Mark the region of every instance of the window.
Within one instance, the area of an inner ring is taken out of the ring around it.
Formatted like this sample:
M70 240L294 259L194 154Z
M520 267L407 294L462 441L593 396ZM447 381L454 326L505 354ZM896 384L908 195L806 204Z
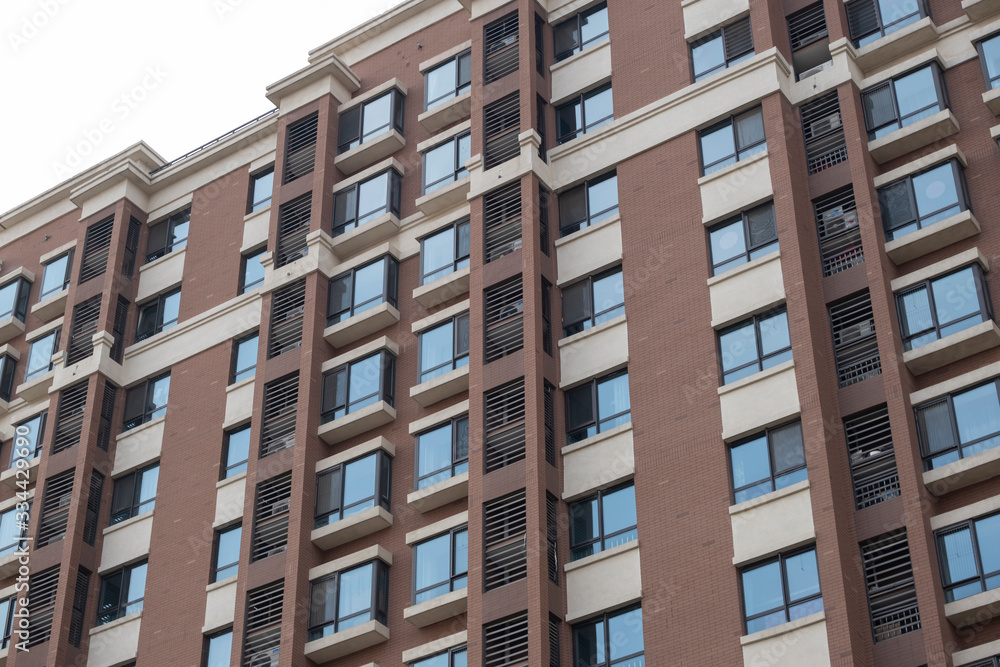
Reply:
M128 566L114 573L102 577L99 599L99 606L96 625L102 625L142 610L147 569L147 561L142 562Z
M230 376L230 384L236 383L249 378L254 377L257 359L259 334L255 332L254 334L234 342L232 362L232 368Z
M401 177L395 169L391 168L379 174L334 194L334 209L333 236L338 236L358 227L384 214L390 213L398 217L400 213L401 185Z
M744 212L738 216L720 223L709 230L712 265L712 275L717 275L753 260L764 256L778 249L778 239L773 201Z
M30 504L28 508L20 510L14 507L0 514L0 558L6 557L16 551L25 544L30 518Z
M419 333L419 364L420 382L424 382L469 364L469 314L465 313L435 327Z
M427 194L468 176L465 164L471 154L471 136L470 132L465 132L423 153L423 193Z
M467 646L462 646L424 659L409 663L409 667L467 667Z
M468 581L468 526L463 526L448 533L414 545L414 603L419 604L450 592L466 588Z
M994 89L1000 87L1000 34L996 34L979 42L977 46L982 64L987 85L987 89Z
M2 637L2 642L0 642L0 648L5 649L9 647L11 637L13 628L13 615L16 596L12 596L0 601L0 622L3 628ZM462 666L466 665L463 661Z
M463 416L416 436L417 452L417 489L422 489L460 474L468 472L469 436L469 423L468 416Z
M53 369L51 357L58 349L61 328L57 328L43 336L31 341L24 381L28 381Z
M230 478L246 471L249 453L250 435L250 425L225 433L223 479Z
M242 533L242 525L240 524L225 529L216 531L214 548L213 565L211 576L212 583L224 580L237 574L240 557L240 548Z
M261 260L266 251L266 246L241 256L240 284L238 293L241 294L256 288L263 284L265 277L265 270L261 262Z
M968 208L968 200L963 172L957 160L951 160L878 189L878 199L887 240L893 240L948 218Z
M618 213L618 186L616 171L591 180L559 195L560 236L565 236L597 223Z
M938 468L947 464L1000 446L1000 397L998 397L997 379L976 387L949 395L915 408L917 426L925 463L927 470Z
M583 280L562 290L563 322L563 335L568 336L584 331L624 314L624 291L622 267L618 267Z
M152 261L169 253L174 250L178 250L185 247L188 237L191 209L186 209L172 215L166 220L150 226L147 244L147 251L146 262Z
M232 650L232 629L206 638L205 655L203 667L229 667Z
M555 61L561 61L594 45L609 35L609 30L607 2L602 2L553 27L554 37Z
M139 342L176 325L179 318L179 311L180 289L178 289L161 295L152 301L140 306L135 342Z
M851 38L855 47L862 47L917 21L929 14L926 0L856 0L846 5Z
M599 617L573 626L574 667L640 667L645 664L643 655L644 643L641 607L635 606L606 614Z
M17 361L14 357L5 354L0 359L0 399L9 402L13 396L14 386L14 379L17 365Z
M72 261L73 253L70 251L50 261L44 265L44 271L38 301L41 301L69 287L71 279Z
M384 303L397 307L398 277L398 263L392 256L385 256L378 260L330 279L328 295L327 325L331 326Z
M429 110L471 90L471 50L467 50L430 70L425 74L425 110Z
M155 499L158 481L159 467L158 463L148 467L128 474L115 480L112 501L110 524L113 525L153 510L155 506Z
M630 400L627 370L583 384L566 392L567 433L567 443L571 444L626 423L630 422Z
M1000 514L994 514L951 527L937 533L937 539L942 579L947 603L1000 587L1000 551L997 547L1000 542Z
M862 99L869 139L873 140L932 115L947 107L947 97L940 68L935 62L919 69L885 82L863 92Z
M707 175L745 159L755 154L765 151L767 148L761 107L733 117L698 133L703 173Z
M308 641L314 640L340 632L372 620L385 624L387 620L388 588L388 566L379 559L352 569L337 573L311 583L310 609Z
M728 384L775 366L792 358L786 309L782 308L777 311L752 317L720 332L718 337L723 376L723 384Z
M754 54L753 36L749 16L723 27L691 43L691 52L694 80L696 82L727 68L750 57Z
M741 577L746 634L750 634L795 620L823 610L815 548L814 546L801 551L780 555L765 562L742 568Z
M340 114L338 133L338 153L343 153L358 146L375 137L391 130L403 133L403 109L404 97L396 88Z
M992 305L980 266L977 262L952 273L926 281L897 294L896 298L905 350L910 350L992 319Z
M569 103L556 108L557 143L562 144L589 132L613 120L613 101L612 88L609 84L583 94Z
M35 416L14 426L15 436L12 442L12 448L10 460L10 468L16 468L18 460L30 461L41 454L47 417L47 411L43 411Z
M384 350L363 359L349 363L326 373L323 377L323 387L322 422L326 423L384 400L389 404L393 404L395 356Z
M391 458L380 450L363 457L317 473L317 487L315 517L315 528L329 525L358 513L364 510L379 506L388 511L390 507Z
M166 374L146 381L128 390L126 394L125 415L122 431L126 431L164 415L166 409L169 391L170 375Z
M733 444L729 449L732 474L732 480L735 503L741 503L789 486L807 478L807 473L801 426L800 421L770 429L753 437Z
M588 498L569 505L570 529L571 562L638 539L634 484L630 482L624 486L602 491Z
M465 267L469 267L470 255L470 220L466 218L421 240L421 285L427 284Z
M26 314L29 295L31 284L25 278L19 278L0 286L0 322L12 317L24 322Z
M251 183L249 195L248 210L248 214L270 205L272 196L274 173L273 166L266 170L257 174L251 176Z

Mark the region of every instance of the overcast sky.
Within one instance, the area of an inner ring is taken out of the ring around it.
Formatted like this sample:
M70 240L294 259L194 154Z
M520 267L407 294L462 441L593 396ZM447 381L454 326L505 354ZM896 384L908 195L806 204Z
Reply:
M0 108L0 212L5 212L142 139L167 160L173 159L273 108L264 95L265 87L307 64L307 52L397 4L402 0L0 0L0 84L4 99Z

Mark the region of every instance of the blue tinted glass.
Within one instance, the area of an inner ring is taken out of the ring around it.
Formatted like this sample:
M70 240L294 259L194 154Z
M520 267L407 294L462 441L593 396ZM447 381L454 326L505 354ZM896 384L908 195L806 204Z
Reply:
M717 69L725 66L725 53L721 30L708 37L692 44L692 57L696 81Z
M1000 513L975 522L980 559L984 575L989 575L1000 572ZM987 585L990 589L997 584Z
M358 217L357 224L359 225L384 213L387 208L387 200L389 177L388 171L365 182L361 183L358 189Z
M789 602L795 602L820 592L816 554L814 549L785 559L785 568L789 598Z
M0 320L6 319L13 314L19 281L16 280L0 288Z
M956 184L951 164L947 163L913 178L913 185L918 211L923 226L956 213L959 201ZM944 210L945 215L935 213Z
M62 290L65 286L67 266L69 261L69 254L60 257L52 261L45 265L42 284L40 291L40 298Z
M259 336L254 337L243 341L239 344L237 352L235 383L253 376L255 372L255 368L257 357Z
M958 531L944 535L942 539L944 555L943 561L943 572L945 584L948 585L978 576L971 534L967 527Z
M448 478L452 475L450 470L452 445L451 430L451 425L449 424L420 435L418 441L418 477L424 478L418 484L420 489ZM425 478L428 474L444 469L440 474Z
M372 596L371 592L373 564L371 563L342 573L339 579L339 600L338 619L343 619L371 608L372 602ZM341 622L338 627L339 631L367 621L369 615L363 614L347 622Z
M603 498L603 508L604 530L605 534L609 535L633 526L637 524L634 486L630 485L612 493L606 494Z
M613 117L613 98L612 89L610 88L593 95L585 96L583 101L584 115L587 125L584 131L589 131L599 126Z
M422 591L436 585L447 584L450 578L451 544L451 534L447 534L415 546L415 554L416 564L414 573L416 590ZM448 592L449 586L444 586L439 588L434 588L417 595L416 599L418 603Z
M147 564L143 563L142 565L135 566L130 570L129 583L129 587L126 602L131 603L137 600L141 600L144 596L147 568ZM138 611L138 608L133 610L127 610L127 614L133 611Z
M1000 431L1000 406L995 383L990 383L953 396L953 401L960 440L963 444Z
M251 256L246 257L245 264L243 287L245 289L249 288L263 282L265 275L265 271L263 266L260 261L264 253L261 252Z
M982 44L983 57L991 89L1000 86L1000 35L985 40Z
M354 315L383 302L385 282L385 259L359 269L354 274Z
M379 387L381 355L377 354L352 364L350 370L349 395L350 411L356 410L377 401L377 396L371 396L377 392ZM367 397L371 397L366 400L361 400Z
M344 513L345 517L367 507L372 506L373 500L361 507L351 507L364 500L373 497L375 492L376 464L377 456L371 455L347 465L345 469L344 490Z
M175 324L179 316L179 310L180 292L177 292L164 298L163 307L162 330L166 330Z
M455 147L451 141L424 153L424 182L425 192L429 192L446 185L453 180L456 160Z
M598 415L602 421L616 414L629 411L630 407L630 400L628 380L628 375L624 374L598 383Z
M603 8L586 16L581 16L580 23L580 39L585 48L587 43L601 37L609 32L608 15L608 11L606 5Z
M933 321L930 310L930 305L927 290L923 288L902 296L903 316L902 327L905 337L933 328Z
M882 25L886 27L885 32L888 34L905 26L919 19L919 9L918 0L878 0L882 21Z
M900 115L904 125L914 122L920 118L913 116L916 112L936 104L937 96L931 67L925 67L893 81Z
M741 263L745 262L746 244L744 227L742 219L738 219L730 223L714 228L710 233L711 252L713 265L719 265L740 257Z
M208 659L207 657L206 667L229 667L230 663L230 657L232 650L232 631L214 637L209 640Z
M612 660L642 652L644 648L644 644L641 607L609 618L608 627L610 651Z
M724 333L720 335L720 348L723 370L726 372L757 360L758 356L755 324L751 321L738 328ZM756 372L756 367L750 372Z
M372 138L378 134L388 130L388 126L390 122L392 91L380 97L365 104L363 111L362 142Z
M702 159L706 174L731 164L735 163L735 155L736 151L733 130L730 122L715 129L701 133L700 140Z
M776 561L744 571L742 575L744 598L745 613L747 617L753 616L783 606L784 601L779 563Z
M226 467L227 467L226 478L238 474L246 469L246 462L248 459L250 436L250 428L248 427L237 431L231 432L228 437ZM235 464L243 464L238 466Z
M155 381L152 392L152 404L153 412L150 417L152 419L163 415L168 401L170 381L170 375Z
M773 316L761 319L760 324L761 347L762 351L765 356L790 346L790 340L788 327L787 312L782 312Z
M454 97L456 90L456 69L457 61L454 59L426 73L426 89L427 109L430 109Z
M933 281L932 286L938 325L943 326L969 316L980 311L979 297L974 274L974 270L971 266ZM978 320L969 321L968 326L976 324Z
M618 202L618 195L617 174L599 182L588 186L587 191L590 219L590 225L612 215L617 212Z
M242 527L238 526L232 529L220 532L219 537L216 561L216 568L227 568L225 572L220 572L220 579L236 574L236 568L226 567L238 562L240 556L241 528Z
M423 240L421 246L421 266L424 284L452 272L455 258L455 231L450 227L438 233Z
M51 358L55 350L56 332L52 333L31 343L25 374L25 381L48 371L51 365Z
M734 488L741 488L756 482L769 479L771 474L768 449L766 436L762 436L756 439L732 448L731 455Z
M591 667L606 664L606 642L603 617L595 622L590 622L576 626L573 631L574 651L575 658L574 667Z
M619 270L614 273L594 281L593 286L593 310L595 314L600 314L618 307L624 303L623 273Z
M449 321L442 325L424 332L420 334L420 378L421 382L429 380L437 376L452 370L451 362L453 358L454 336L453 323Z
M468 572L468 530L463 530L455 533L455 560L453 568L455 574L460 574Z

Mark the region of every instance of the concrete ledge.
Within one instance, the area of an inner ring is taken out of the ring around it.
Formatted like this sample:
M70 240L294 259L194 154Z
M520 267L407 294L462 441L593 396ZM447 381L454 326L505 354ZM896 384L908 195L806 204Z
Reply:
M469 515L467 510L409 532L405 536L405 544L411 546L424 541L433 537L441 536L451 530L468 524Z
M468 390L469 386L469 366L465 365L424 382L410 388L410 397L423 407L428 407L440 401Z
M943 148L906 163L890 171L874 176L873 184L877 189L915 173L953 158L958 159L963 166L968 167L968 160L956 144L949 144Z
M24 476L18 476L18 472L19 468L15 466L3 471L0 475L0 483L4 484L13 490L18 490L18 481L25 480ZM27 482L31 484L37 481L39 465L41 457L38 456L31 459L27 462Z
M391 457L395 457L395 446L383 436L379 436L373 439L337 453L333 455L317 461L315 465L315 472L319 473L338 465L357 459L381 449Z
M930 517L930 526L933 531L937 531L958 523L987 515L1000 510L1000 495L996 495L974 503L966 505L950 511Z
M243 517L246 489L247 471L242 472L216 483L217 491L215 517L212 528L217 528L231 523Z
M1000 639L983 644L965 650L953 652L952 656L954 665L958 667L971 664L981 660L986 660L992 657L1000 654Z
M445 480L408 494L406 502L419 512L425 513L464 498L468 497L469 473L465 472Z
M989 261L976 246L957 254L891 280L890 287L893 292L897 292L901 290L962 268L974 262L978 262L985 273L990 270Z
M562 287L579 279L620 263L623 258L621 224L620 214L615 215L567 236L555 239L554 243L558 269L557 286Z
M994 115L1000 116L1000 88L996 88L982 93L982 98L984 103Z
M206 609L202 633L210 633L232 624L234 619L237 588L237 576L234 575L224 580L210 584L206 588Z
M566 621L570 623L598 612L623 606L641 598L642 592L639 541L635 540L564 565L566 584Z
M462 588L412 606L403 609L403 618L420 629L467 612L468 592L467 588Z
M743 659L745 667L754 667L759 664L766 664L778 667L827 667L831 665L824 612L820 612L781 625L744 636L740 638L743 651Z
M452 99L418 115L417 120L428 132L435 133L447 126L471 118L471 91L457 96Z
M765 201L773 197L773 188L770 176L768 151L765 150L698 179L703 211L703 224L711 224Z
M333 445L393 421L396 417L396 410L384 400L343 417L321 425L318 430L319 437L328 444Z
M813 520L809 480L804 480L788 487L733 506L729 507L733 537L734 553L733 564L738 566L800 546L815 540L815 530Z
M783 277L779 250L708 279L710 297L712 312L712 328L720 329L755 314L765 312L784 302L786 298L783 282Z
M0 579L6 579L13 576L18 572L20 564L19 560L21 556L16 548L12 553L0 558Z
M116 445L114 465L111 476L116 477L156 460L160 457L163 443L165 420L165 416L152 420L130 430L120 434L116 438Z
M749 11L749 2L745 0L682 0L681 5L683 9L684 29L684 37L685 41L691 41L721 27L721 25L742 14Z
M24 333L25 329L25 324L20 320L12 316L0 322L0 344L6 343L18 337Z
M400 314L398 310L387 301L378 306L366 310L343 321L326 328L323 334L325 340L335 348L342 347L368 336L399 322Z
M903 353L903 360L909 370L915 375L919 375L990 349L1000 346L1000 330L994 321L990 320Z
M569 501L598 490L610 487L633 476L635 472L633 434L632 422L614 428L563 448L563 468L564 482L563 499Z
M352 174L381 160L386 158L404 148L406 144L405 138L395 129L391 129L337 156L334 161L335 166L346 175Z
M100 565L98 569L99 573L105 573L148 556L150 549L153 519L155 511L149 511L117 524L109 526L103 530L103 544Z
M601 324L558 341L560 360L560 388L565 389L589 379L603 375L626 366L629 361L628 330L626 318L624 314Z
M962 0L961 4L962 8L971 19L975 21L984 19L994 14L1000 13L1000 0ZM997 649L994 654L1000 654L1000 648ZM958 664L957 657L956 664Z
M391 238L399 232L400 222L396 215L390 213L386 213L340 235L333 237L330 242L335 255L340 258L346 258L368 247Z
M89 648L87 664L92 667L116 667L135 660L138 649L142 612L140 611L105 624L89 629Z
M377 621L373 620L320 639L310 641L305 644L304 651L305 656L314 663L318 665L340 658L388 641L390 637L389 628Z
M35 304L31 307L30 312L41 320L46 321L53 319L65 313L67 300L69 291L68 288L60 291Z
M16 387L15 394L26 401L31 402L46 397L55 377L55 370L50 370L35 378Z
M981 230L981 225L969 209L955 215L886 243L885 251L894 264L900 265L926 255L939 249L978 234Z
M393 516L381 506L376 506L365 510L329 525L314 529L311 533L311 541L318 547L324 550L328 550L387 528L393 526Z
M426 215L434 215L464 203L471 186L471 179L468 175L422 196L416 200L416 205L419 210Z
M467 631L463 631L435 640L408 650L403 651L402 656L402 662L408 665L424 658L430 657L445 650L462 645L467 643Z
M612 75L611 40L606 36L602 41L595 43L566 59L551 65L551 105L559 105L573 96L610 80Z
M799 414L800 410L793 359L771 368L718 388L723 426L723 439L729 442L764 428L778 424Z
M945 603L944 613L953 626L960 628L987 623L1000 615L1000 589L993 589L953 602Z
M134 302L139 303L154 296L165 292L182 284L186 253L186 246L179 249L174 250L153 261L139 267L139 282Z
M444 302L468 293L470 282L470 267L465 267L425 285L419 286L413 290L413 299L426 309L430 309Z
M391 566L393 561L392 553L378 544L371 546L312 568L308 572L309 581L314 581L330 574L336 573L373 560L378 559Z
M951 492L1000 475L1000 447L996 447L959 460L923 473L923 481L926 488L934 495L939 497Z
M937 113L868 143L869 152L877 163L883 164L960 132L960 128L958 120L950 109L945 109Z
M937 40L938 36L938 29L929 16L917 22L881 38L870 44L857 50L855 60L857 66L866 73L870 72L903 56L912 53Z

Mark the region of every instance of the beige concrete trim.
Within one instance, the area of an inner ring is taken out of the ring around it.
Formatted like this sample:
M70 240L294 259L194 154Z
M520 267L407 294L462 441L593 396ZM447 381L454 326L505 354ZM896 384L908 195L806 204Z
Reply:
M410 546L447 532L455 528L468 524L469 514L467 510L413 531L407 532L405 536L405 544Z
M333 277L341 275L353 269L357 268L386 255L390 255L398 261L402 261L405 257L395 243L395 239L380 244L367 250L360 254L351 257L342 262L337 263Z
M925 169L953 158L957 158L962 165L967 167L968 163L964 154L955 143L951 145L912 161L897 168L874 177L873 184L877 189L899 180L907 176L921 171Z
M430 109L422 112L418 117L418 123L431 133L439 131L450 123L471 117L471 90L436 105Z
M468 391L470 371L469 365L467 364L411 387L409 391L410 398L414 400L422 406L428 408L436 403L460 393Z
M31 313L43 320L50 318L64 312L69 291L70 289L66 288L47 297L43 300L32 305L30 309Z
M934 114L868 143L868 150L871 155L879 164L883 164L924 147L940 141L959 132L960 128L958 119L950 109L945 109Z
M1000 346L1000 329L993 320L989 320L904 352L903 360L908 369L915 375L920 375L987 350Z
M151 539L155 510L138 515L122 523L103 529L103 543L98 573L103 574L140 561L148 557L150 552Z
M807 479L784 488L744 502L732 505L729 508L730 515L739 514L776 501L786 496L792 495L803 489L809 488L809 480Z
M191 207L193 203L194 192L192 191L181 196L148 212L147 224L148 228L155 225L171 215Z
M415 435L430 428L441 424L461 415L468 413L469 409L469 400L467 399L449 407L417 420L411 421L408 427L408 431L410 435Z
M819 612L808 616L786 623L751 634L742 636L740 639L741 645L745 646L777 637L811 625L825 621L825 612Z
M624 432L631 431L633 427L631 422L630 422L602 432L578 442L563 447L560 451L564 456L592 446L617 435Z
M936 47L931 47L926 50L919 52L912 56L889 67L880 69L874 74L864 78L857 82L859 89L865 90L895 77L936 61L943 69L947 69L947 62Z
M223 628L232 626L234 618L237 584L237 574L223 580L206 586L206 608L202 633L213 633Z
M5 512L17 506L18 503L24 500L16 495L0 503L0 512ZM24 499L31 500L35 494L35 488L30 488L27 493ZM0 593L0 599L4 598L3 597L2 593Z
M690 42L703 36L748 14L749 10L749 2L745 0L682 0L681 5L683 9L684 24L685 30L684 37L686 41Z
M960 390L991 379L1000 375L1000 362L994 362L940 383L935 384L910 394L909 398L912 405L916 406L931 400Z
M334 445L384 425L395 420L397 413L394 407L383 400L365 407L359 410L320 425L317 434L323 441L330 445Z
M423 73L438 66L467 50L471 49L472 45L472 41L468 40L437 55L419 64L418 71Z
M430 149L438 146L444 143L462 133L471 130L471 120L466 120L417 144L417 152L423 153Z
M952 656L955 666L960 667L970 664L980 660L984 660L994 656L1000 654L1000 639L988 643L979 645L965 650L953 652Z
M794 358L731 384L718 387L723 424L723 440L728 443L767 427L782 423L800 414L800 408ZM768 396L768 401L762 401L760 396Z
M29 282L34 283L35 281L35 274L21 265L14 270L7 274L0 277L0 289L17 279L21 277L26 278Z
M600 0L548 0L549 22L551 25L555 25L562 21L587 9L593 5L597 4Z
M809 480L804 480L785 489L730 507L730 515L734 554L732 561L734 566L743 566L816 541L816 535L813 518Z
M573 567L565 569L566 591L565 620L570 623L630 604L642 597L641 551L637 539L588 558L571 563Z
M245 481L247 475L247 471L244 471L237 474L222 480L217 481L216 484L217 490L240 481Z
M326 551L348 543L360 538L391 527L393 523L393 516L382 505L377 505L312 530L310 536L313 544Z
M962 507L955 510L937 515L930 518L930 525L932 530L936 531L958 523L983 516L994 512L1000 509L1000 494Z
M360 346L333 358L323 363L321 369L324 372L338 367L345 364L362 358L383 349L387 349L395 355L399 355L399 345L386 336L383 336L364 345Z
M623 322L627 322L627 315L624 314L585 330L558 340L556 345L560 348L586 339L595 335L600 334L603 329L607 329Z
M26 333L25 338L27 343L31 343L44 336L50 333L57 328L63 326L64 321L64 317L60 317L38 328Z
M395 168L401 176L406 176L405 167L397 160L391 157L380 161L336 183L333 190L334 194L342 191L360 182L378 174L390 168Z
M361 624L322 638L306 642L303 650L306 658L316 665L325 664L343 657L390 640L390 629L375 619Z
M133 428L129 430L116 435L116 443L126 438L131 438L136 435L160 426L165 422L165 416L161 416Z
M468 311L470 307L470 299L466 300L440 310L429 316L413 322L411 326L411 332L417 334L436 325L440 324L456 316Z
M343 321L325 328L323 332L323 338L335 348L342 348L356 341L382 330L398 322L400 318L400 312L386 300L379 305L352 316Z
M713 329L718 330L756 314L764 313L777 307L786 302L780 251L779 250L708 279Z
M46 264L51 260L75 249L77 245L77 241L75 240L64 244L52 250L51 250L40 256L39 261L40 264Z
M560 361L560 378L559 387L564 390L590 380L627 367L629 362L628 327L626 316L624 314L558 342Z
M993 139L997 139L1000 138L1000 125L990 127L990 134ZM1000 94L1000 89L997 89L999 96Z
M698 180L703 212L702 224L709 226L737 215L741 212L773 199L774 190L770 174L769 153L765 150L711 174L702 177Z
M418 490L407 494L407 503L419 512L424 513L468 497L468 490L469 472L464 472Z
M939 249L978 234L981 230L981 225L969 209L885 243L885 252L897 266L934 252Z
M612 46L610 35L599 42L593 44L576 54L551 66L551 95L550 104L557 106L581 94L611 82L613 73L612 60Z
M621 263L623 257L621 225L621 217L617 214L603 221L555 241L555 248L558 270L556 282L557 286L562 287L588 276Z
M878 68L892 62L910 52L937 41L941 32L929 16L876 40L870 44L857 50L855 56L856 63L861 69L866 71Z
M393 78L353 98L348 102L341 104L338 108L338 114L341 114L349 110L376 98L394 88L398 89L405 97L408 92L407 87L397 78Z
M987 623L1000 613L1000 589L991 589L953 602L945 603L944 612L949 621L957 628L961 628L974 625Z
M639 539L631 541L571 562L566 563L563 567L564 571L568 573L598 562L611 558L628 551L639 549Z
M0 346L0 356L7 355L11 356L16 360L20 360L21 354L19 350L8 343Z
M1000 475L1000 448L996 447L958 460L941 467L926 471L922 474L922 480L926 488L934 495L940 497L952 492Z
M363 456L381 449L391 456L395 456L396 450L395 446L383 436L379 436L373 439L338 453L332 456L317 461L315 465L315 472L319 473L336 466Z
M461 631L461 632L446 636L402 652L402 663L408 664L424 658L429 657L446 650L467 643L468 639L467 631Z
M975 262L979 263L983 270L987 272L990 270L989 261L976 246L946 259L934 263L916 271L906 274L891 281L890 285L893 292L897 292L903 289L965 267Z
M388 565L392 566L392 553L380 545L376 544L359 551L320 565L309 570L309 580L313 581L329 574L336 573L361 564L377 559L381 560Z
M439 595L431 599L404 608L403 613L404 619L420 629L467 612L468 604L468 588L464 587L460 589Z

